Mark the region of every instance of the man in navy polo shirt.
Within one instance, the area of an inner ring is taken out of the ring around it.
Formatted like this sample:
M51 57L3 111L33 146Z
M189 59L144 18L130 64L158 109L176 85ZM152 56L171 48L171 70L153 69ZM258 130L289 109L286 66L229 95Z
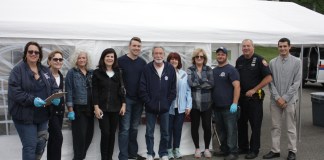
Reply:
M215 121L218 134L221 142L220 150L221 151L215 154L225 156L225 160L235 160L238 158L237 151L237 124L238 114L237 112L238 106L237 106L240 94L240 89L239 74L237 70L232 65L228 64L227 59L227 48L221 47L216 50L216 58L218 65L213 69L214 85L212 96L214 102L213 107L215 117Z

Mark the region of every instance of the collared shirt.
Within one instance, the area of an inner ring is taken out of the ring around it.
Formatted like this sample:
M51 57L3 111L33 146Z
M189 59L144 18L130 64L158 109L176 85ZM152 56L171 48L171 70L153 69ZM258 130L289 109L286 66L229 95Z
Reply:
M267 63L265 59L262 57L254 53L252 57L250 59L246 59L243 54L237 59L236 64L236 68L238 71L240 75L240 79L241 93L244 95L249 90L253 88L259 84L266 76L271 75L271 72Z
M288 56L284 58L280 56L279 56L275 58L270 61L270 69L272 72L273 80L269 85L270 90L271 94L271 100L277 101L281 96L288 104L295 103L298 97L298 89L300 86L302 78L302 73L301 63L300 59L297 58L289 54Z

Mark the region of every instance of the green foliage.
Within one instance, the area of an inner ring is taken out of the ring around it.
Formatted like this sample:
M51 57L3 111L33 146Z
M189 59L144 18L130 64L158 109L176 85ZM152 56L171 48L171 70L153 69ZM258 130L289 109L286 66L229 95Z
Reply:
M255 53L265 58L268 63L269 61L277 56L278 56L279 52L278 54L278 49L275 47L267 47L259 46L255 46Z
M282 1L289 2L293 2L303 6L310 9L320 13L323 14L324 14L324 1L322 0L279 0Z

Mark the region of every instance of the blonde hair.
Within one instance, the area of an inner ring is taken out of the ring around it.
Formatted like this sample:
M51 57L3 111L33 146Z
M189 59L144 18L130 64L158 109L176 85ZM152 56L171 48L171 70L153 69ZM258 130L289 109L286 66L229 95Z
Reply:
M206 65L208 60L207 55L205 51L205 50L202 49L202 48L198 48L194 50L192 56L192 64L196 65L195 64L195 58L200 52L203 53L204 59L203 65Z
M92 68L90 68L91 66L91 59L88 52L84 50L77 50L74 52L75 53L71 55L70 60L71 66L74 68L78 68L77 62L79 55L84 54L86 55L87 62L86 65L86 69L88 70Z

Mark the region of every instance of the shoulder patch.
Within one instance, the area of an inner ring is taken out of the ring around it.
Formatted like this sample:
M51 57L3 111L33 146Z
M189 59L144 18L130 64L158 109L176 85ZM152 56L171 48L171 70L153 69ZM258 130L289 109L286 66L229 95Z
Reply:
M268 62L267 64L266 60L263 59L262 62L264 66L268 66Z

